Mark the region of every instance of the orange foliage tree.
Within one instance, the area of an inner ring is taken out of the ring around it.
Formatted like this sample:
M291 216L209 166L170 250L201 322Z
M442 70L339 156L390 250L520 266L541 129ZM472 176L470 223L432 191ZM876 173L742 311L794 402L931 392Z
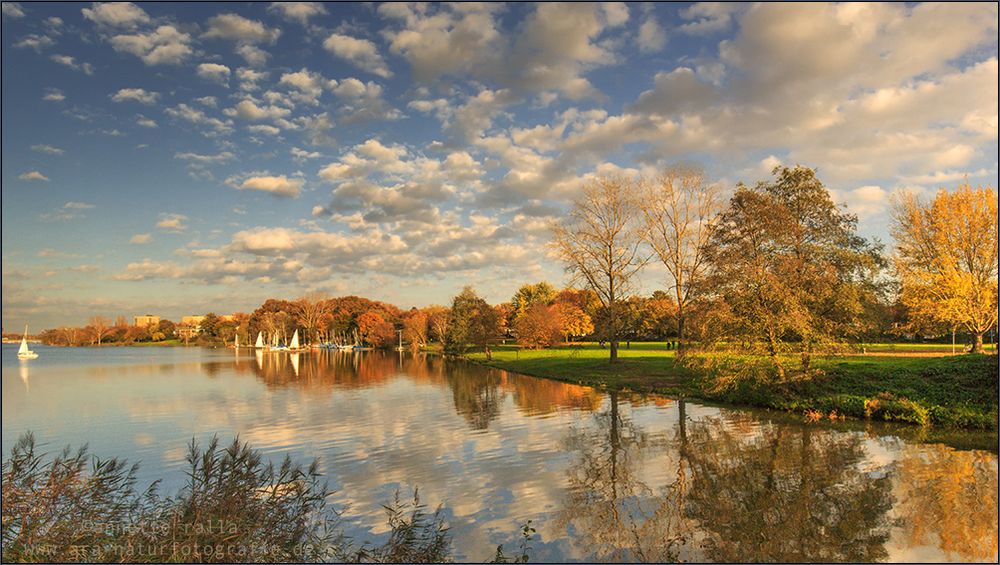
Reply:
M370 311L361 314L357 320L358 330L361 337L364 342L376 347L385 347L392 344L396 335L394 327L392 323L388 322L378 312Z
M563 329L553 308L541 303L535 303L529 307L516 319L514 325L517 336L518 343L525 347L532 349L547 347L559 342L563 335Z

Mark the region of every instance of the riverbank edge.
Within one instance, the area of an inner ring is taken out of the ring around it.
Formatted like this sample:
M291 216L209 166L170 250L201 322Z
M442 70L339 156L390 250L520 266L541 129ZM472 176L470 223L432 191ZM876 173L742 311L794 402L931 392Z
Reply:
M516 362L509 362L495 357L491 360L478 359L467 354L456 358L485 367L494 368L534 377L591 387L600 390L657 394L679 400L702 402L722 406L761 408L799 414L808 421L823 419L848 419L903 423L924 427L948 429L978 430L996 433L999 429L997 405L986 411L974 406L964 405L948 406L920 401L915 401L889 391L881 394L869 396L845 393L811 396L794 395L785 390L772 390L746 383L719 393L712 393L703 389L707 373L673 365L676 381L674 385L636 382L611 382L603 376L567 376L563 373L525 369ZM993 360L992 364L994 389L992 398L996 399L997 355L982 355ZM592 369L610 369L606 359L595 359L590 364ZM830 378L835 379L847 372L843 366L826 373ZM552 356L553 365L559 366L560 357ZM441 355L440 350L427 352Z

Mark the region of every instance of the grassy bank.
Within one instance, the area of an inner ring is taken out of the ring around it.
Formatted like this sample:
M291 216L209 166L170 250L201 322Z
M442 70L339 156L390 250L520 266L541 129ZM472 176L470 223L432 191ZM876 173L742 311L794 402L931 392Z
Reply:
M525 374L609 389L659 393L664 395L786 410L818 417L840 416L960 428L997 429L997 357L993 355L926 356L866 355L819 358L814 362L820 374L778 384L754 376L752 371L736 378L737 368L747 364L734 356L699 356L696 365L676 363L673 351L666 351L663 344L633 343L631 347L620 349L620 363L611 366L607 361L608 350L593 343L531 351L509 346L496 347L492 361L487 361L483 353L471 353L467 357L474 362Z

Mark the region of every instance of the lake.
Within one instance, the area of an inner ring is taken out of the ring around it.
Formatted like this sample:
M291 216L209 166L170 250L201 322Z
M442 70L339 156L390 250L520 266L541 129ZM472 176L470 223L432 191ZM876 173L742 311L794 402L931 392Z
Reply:
M164 477L164 491L175 492L183 482L187 441L218 435L224 442L236 435L275 460L288 455L304 464L318 456L339 508L349 507L347 533L362 540L386 534L384 504L399 490L405 499L415 486L431 508L441 504L453 535L456 560L476 561L490 558L498 543L516 551L520 526L530 519L538 533L531 554L534 561L710 560L715 561L997 561L997 434L952 432L939 435L915 427L857 422L802 423L800 417L763 411L715 407L661 397L617 394L422 355L370 352L253 353L247 350L154 347L58 348L33 345L40 358L22 363L16 358L16 343L2 347L2 445L5 459L18 436L30 429L48 452L87 442L95 455L141 461L140 486Z

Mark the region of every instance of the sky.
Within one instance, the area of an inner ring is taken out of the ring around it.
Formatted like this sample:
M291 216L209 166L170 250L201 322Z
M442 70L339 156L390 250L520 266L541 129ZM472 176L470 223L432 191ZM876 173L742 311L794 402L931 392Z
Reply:
M889 243L889 196L900 189L927 195L965 181L997 187L998 19L997 4L562 4L68 3L2 3L2 316L4 331L84 324L90 316L157 314L176 319L189 313L251 311L268 297L295 298L313 290L333 295L356 294L407 307L446 303L467 284L493 303L506 301L522 283L547 280L560 286L571 281L549 246L549 225L567 210L583 183L601 174L651 175L676 162L697 162L723 188L767 180L775 165L813 166L837 202L859 217L859 233ZM641 292L667 287L665 272L653 266L643 274Z

